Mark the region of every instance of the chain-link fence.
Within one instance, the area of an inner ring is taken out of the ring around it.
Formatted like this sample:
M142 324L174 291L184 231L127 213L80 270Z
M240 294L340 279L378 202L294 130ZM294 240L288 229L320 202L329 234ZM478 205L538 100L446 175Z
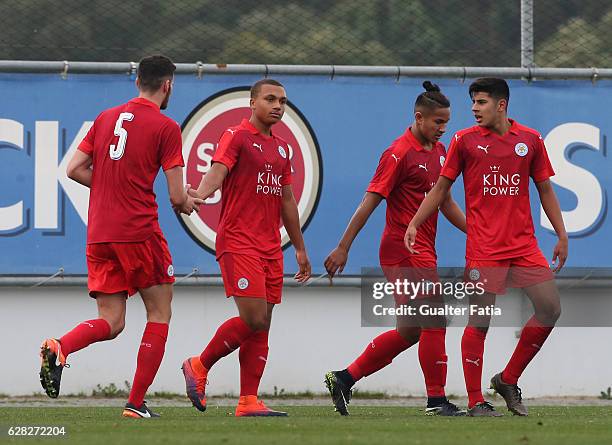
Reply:
M163 52L178 62L233 63L437 66L521 66L521 0L502 1L462 0L307 0L288 2L272 0L111 0L64 0L60 2L47 0L0 0L0 60L136 61L148 53ZM533 5L535 65L570 67L610 67L612 60L612 2L603 0L529 0Z

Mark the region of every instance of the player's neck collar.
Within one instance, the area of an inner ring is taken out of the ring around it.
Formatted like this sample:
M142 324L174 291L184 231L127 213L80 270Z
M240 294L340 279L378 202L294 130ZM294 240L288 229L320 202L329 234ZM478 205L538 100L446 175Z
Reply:
M270 136L268 136L260 132L249 120L249 119L244 118L241 123L241 126L249 130L252 134L256 135L260 135L262 137L266 139L270 139L274 136L272 132L272 130L270 130Z
M411 129L413 127L408 127L404 135L410 145L417 151L428 151L423 146L420 141L416 138ZM432 150L435 145L435 143L432 147Z
M511 123L508 133L513 133L511 134L518 135L519 133L519 124L514 119L508 118L508 121ZM486 136L492 134L494 134L500 137L502 137L506 135L504 134L503 136L493 132L490 128L482 127L483 126L478 126L478 128L482 136Z
M138 97L131 99L130 102L148 106L155 109L159 111L160 107L155 103L150 100L143 97Z

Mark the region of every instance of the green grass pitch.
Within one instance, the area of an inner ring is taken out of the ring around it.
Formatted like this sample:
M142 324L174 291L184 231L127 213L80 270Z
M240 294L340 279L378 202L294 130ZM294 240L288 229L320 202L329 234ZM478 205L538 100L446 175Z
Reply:
M75 443L91 445L140 444L161 444L168 445L177 443L230 444L286 444L293 445L305 443L322 444L442 444L446 445L467 444L473 445L536 444L612 444L612 407L532 407L529 417L521 418L508 415L494 419L425 417L421 409L396 407L351 407L351 417L341 418L328 407L310 407L300 406L278 407L289 412L290 418L233 418L233 407L211 407L203 414L191 408L175 407L161 407L156 410L164 417L152 420L125 419L120 417L121 409L105 407L34 407L28 408L14 407L0 408L1 443ZM65 426L66 436L58 439L7 437L7 428L11 425L26 425Z

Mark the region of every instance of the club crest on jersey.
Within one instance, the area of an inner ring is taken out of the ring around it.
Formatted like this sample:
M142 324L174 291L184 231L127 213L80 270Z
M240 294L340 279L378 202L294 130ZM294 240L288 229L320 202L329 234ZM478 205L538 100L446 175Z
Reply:
M469 276L470 280L475 281L479 280L480 276L480 272L476 269L471 269L469 272Z
M199 184L203 176L209 171L221 137L228 134L240 133L239 123L251 115L249 104L250 96L250 87L239 87L220 91L205 99L193 109L182 125L183 155L185 162L183 177L185 183ZM279 155L282 159L291 161L292 186L294 195L297 201L301 228L307 226L316 211L322 186L322 164L320 151L315 134L306 118L296 106L288 102L282 120L276 123L273 128L274 135L283 139L276 142ZM209 252L214 254L224 191L220 189L207 199L198 212L187 215L182 214L178 216L182 227L195 243ZM253 199L260 199L262 195L280 195L282 175L274 173L275 163L280 161L273 152L266 154L262 141L243 137L244 154L250 157L254 155L259 159L253 172L257 190L239 190L234 193L252 195ZM280 226L281 247L288 245L290 241L286 229ZM263 159L259 158L260 153L265 155ZM279 172L285 170L279 166Z
M527 155L528 153L528 146L524 143L521 142L515 145L515 152L518 156L523 157Z
M238 280L238 288L241 290L243 290L247 288L249 284L249 282L247 278L243 277Z
M443 166L445 161L445 157L444 156L440 156L439 161L441 166Z
M170 278L171 277L174 275L174 268L172 264L168 266L167 270L167 274Z

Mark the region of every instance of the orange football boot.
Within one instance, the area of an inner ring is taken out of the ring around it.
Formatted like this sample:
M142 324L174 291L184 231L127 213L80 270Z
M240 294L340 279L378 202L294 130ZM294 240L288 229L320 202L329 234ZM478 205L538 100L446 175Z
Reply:
M41 366L39 375L41 384L47 395L52 398L57 398L60 391L60 385L62 372L64 367L68 368L69 366L66 362L66 358L61 351L61 344L57 339L49 338L44 340L40 348Z
M208 372L201 362L199 356L195 356L187 359L182 363L182 368L185 379L187 395L195 408L202 412L206 411L206 402L205 389L207 382L207 376Z
M250 395L246 396L240 396L239 402L236 409L235 414L236 417L247 417L251 416L256 417L275 416L274 417L286 416L289 415L285 412L273 410L267 407L266 406L263 401L259 400L256 395Z

